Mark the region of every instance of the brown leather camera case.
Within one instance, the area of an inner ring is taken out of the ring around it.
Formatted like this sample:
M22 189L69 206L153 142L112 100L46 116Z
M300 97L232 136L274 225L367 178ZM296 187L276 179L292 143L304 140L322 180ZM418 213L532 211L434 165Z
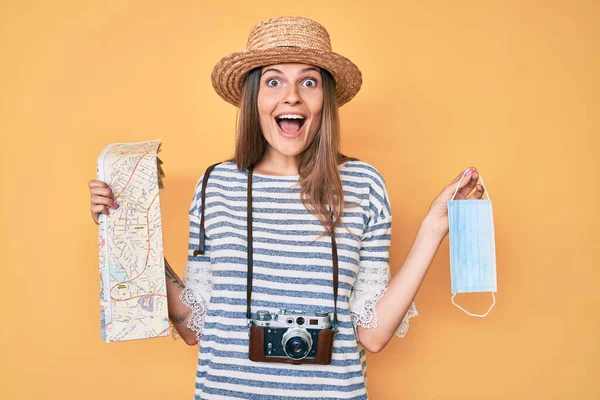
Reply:
M317 353L315 359L307 359L295 360L288 358L278 358L265 356L264 345L264 331L265 327L253 325L250 328L249 359L253 361L266 362L278 362L296 364L330 364L332 356L333 340L333 329L324 329L319 332Z

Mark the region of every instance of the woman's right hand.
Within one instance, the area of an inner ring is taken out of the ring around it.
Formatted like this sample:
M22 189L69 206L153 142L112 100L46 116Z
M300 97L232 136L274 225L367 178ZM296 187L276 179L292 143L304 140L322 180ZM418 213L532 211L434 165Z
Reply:
M108 216L110 213L108 209L110 207L116 210L119 206L118 203L114 200L114 196L110 187L107 183L99 180L91 180L87 183L90 189L91 203L91 212L94 222L98 225L99 214L102 213Z

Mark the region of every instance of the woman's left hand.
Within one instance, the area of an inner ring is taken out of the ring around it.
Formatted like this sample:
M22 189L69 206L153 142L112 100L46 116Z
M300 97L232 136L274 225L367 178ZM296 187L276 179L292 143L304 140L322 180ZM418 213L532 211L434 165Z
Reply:
M476 185L479 177L476 167L472 166L468 168L473 172L465 174L465 170L462 170L449 185L447 185L433 201L425 219L435 232L441 235L441 238L445 237L449 230L447 202L453 197L458 182L464 173L465 175L460 184L459 190L453 200L466 199L481 199L484 193L484 189L482 185ZM476 190L469 197L469 193L475 188Z

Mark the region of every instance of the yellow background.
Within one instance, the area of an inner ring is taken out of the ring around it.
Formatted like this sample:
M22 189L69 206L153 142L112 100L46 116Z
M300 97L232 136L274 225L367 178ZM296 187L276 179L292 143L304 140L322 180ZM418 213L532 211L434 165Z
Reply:
M393 2L303 1L293 5L280 1L243 2L157 1L10 1L0 5L1 87L2 235L0 398L9 399L190 399L193 395L197 348L164 338L109 344L100 341L97 229L90 216L88 181L95 178L95 161L105 144L162 138L166 189L161 192L165 253L176 271L182 276L187 252L187 212L196 181L207 166L232 155L236 109L220 99L212 89L209 72L222 56L245 47L248 32L257 21L281 15L300 15L315 19L329 30L334 50L353 60L363 71L364 85L355 99L341 109L344 152L376 165L387 181L394 215L391 268L396 273L433 198L463 169L474 164L481 173L493 201L496 236L498 279L497 303L487 318L471 318L451 304L448 245L446 236L415 300L419 311L405 339L394 338L382 353L368 356L370 399L600 399L598 216L600 97L600 4L596 1L467 1ZM488 310L490 294L457 295L457 301L475 313Z

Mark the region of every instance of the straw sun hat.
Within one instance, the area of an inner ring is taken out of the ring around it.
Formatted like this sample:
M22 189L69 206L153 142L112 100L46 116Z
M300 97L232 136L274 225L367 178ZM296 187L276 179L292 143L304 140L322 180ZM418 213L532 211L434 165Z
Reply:
M308 18L288 16L261 21L250 30L246 50L235 52L224 57L215 65L211 75L212 84L217 93L226 101L237 107L240 106L243 80L248 72L257 67L282 63L299 63L316 65L329 71L334 78L338 108L349 101L359 92L362 82L362 76L360 70L352 61L341 55L331 51L331 44L328 32L322 25Z

